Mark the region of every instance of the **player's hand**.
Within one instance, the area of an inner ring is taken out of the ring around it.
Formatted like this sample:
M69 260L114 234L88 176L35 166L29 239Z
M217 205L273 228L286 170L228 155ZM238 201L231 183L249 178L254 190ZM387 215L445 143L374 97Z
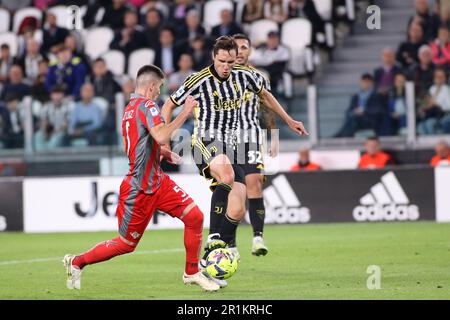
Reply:
M177 154L171 151L170 146L166 145L165 145L161 147L161 156L166 159L169 163L177 165L181 163L182 158Z
M193 112L195 108L198 104L199 103L195 100L193 96L188 96L184 104L183 112L187 113L190 116Z
M278 155L279 147L279 143L278 139L271 139L271 145L269 151L269 156L273 158L274 158Z
M302 122L291 119L288 124L291 130L292 130L300 135L309 135L309 134L305 128Z

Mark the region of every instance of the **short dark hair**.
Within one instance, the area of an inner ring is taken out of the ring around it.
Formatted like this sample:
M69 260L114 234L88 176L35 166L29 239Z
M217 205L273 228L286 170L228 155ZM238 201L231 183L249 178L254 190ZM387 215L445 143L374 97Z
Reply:
M369 73L364 73L363 75L362 73L361 80L367 80L374 81L374 80L373 76Z
M213 55L215 56L218 52L220 50L225 50L229 52L232 50L236 50L236 54L238 51L238 47L236 43L232 37L228 36L222 36L218 38L217 38L213 47Z
M239 34L234 34L233 37L234 40L246 40L250 43L248 44L251 45L251 41L248 35L241 33L237 33Z
M378 136L370 136L368 137L367 137L366 141L374 141L379 142L379 140Z
M106 63L104 59L102 57L98 57L98 58L94 60L94 64L95 63L99 62Z
M4 43L4 44L1 45L1 50L6 49L10 50L8 49L10 49L9 45Z
M145 65L139 69L137 74L137 78L144 74L152 74L157 76L158 78L163 79L165 78L165 75L163 71L158 67L154 65Z

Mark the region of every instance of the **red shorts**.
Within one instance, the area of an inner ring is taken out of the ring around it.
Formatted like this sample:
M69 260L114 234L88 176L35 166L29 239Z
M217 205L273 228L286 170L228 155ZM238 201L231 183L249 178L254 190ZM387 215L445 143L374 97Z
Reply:
M124 180L120 187L120 192L117 210L117 214L119 227L119 234L127 240L136 243L140 240L152 217L156 209L162 211L173 217L180 218L187 206L193 204L193 199L185 192L167 175L163 179L160 186L156 192L152 194L147 194L142 191L132 187Z

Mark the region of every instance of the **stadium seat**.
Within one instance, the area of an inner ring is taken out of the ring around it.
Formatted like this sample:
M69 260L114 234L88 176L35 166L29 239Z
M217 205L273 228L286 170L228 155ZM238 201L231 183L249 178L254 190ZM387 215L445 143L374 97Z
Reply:
M52 13L56 15L57 21L57 26L64 28L65 28L74 29L72 27L70 28L69 27L68 23L70 22L70 15L71 13L69 9L69 6L60 5L52 7L47 10ZM79 21L80 25L77 26L77 29L82 29L83 27L83 19L82 21L83 13L83 8L80 8L79 12L80 16ZM84 10L84 14L85 12L87 10Z
M102 57L105 61L108 69L112 72L114 76L120 76L124 74L125 70L125 57L123 53L121 51L117 50L110 50L102 55Z
M3 44L8 44L10 48L11 57L12 56L16 56L18 49L18 39L16 34L12 32L6 32L0 34L0 45Z
M0 33L9 31L10 26L10 22L11 18L9 11L6 10L2 8L0 8Z
M334 47L334 27L331 21L332 17L333 9L333 5L332 0L313 0L314 3L319 15L320 15L325 22L325 37L324 41L327 47L332 48Z
M257 45L258 43L265 42L267 39L268 33L271 31L279 31L278 24L272 20L266 19L262 19L252 23L250 27L249 37L253 45Z
M209 33L213 27L221 23L220 15L222 10L227 9L231 10L233 13L234 7L233 2L229 0L212 0L205 3L203 9L203 25L207 32Z
M39 23L42 23L42 11L34 7L27 7L20 9L14 14L13 23L13 30L16 34L18 32L21 24L24 19L28 17L33 17L37 19Z
M283 25L281 36L281 43L285 45L290 49L291 57L288 66L288 70L294 75L298 76L313 72L314 68L313 53L310 47L312 35L312 28L311 24L307 19L301 18L294 18L286 21Z
M146 64L152 64L154 60L155 54L154 50L150 49L144 48L143 49L139 49L132 52L129 57L128 66L128 75L133 79L135 78L140 67Z
M101 55L109 50L110 43L113 39L114 35L113 31L107 27L96 27L89 29L85 35L84 43L86 48L85 51L88 56L92 59L96 59Z

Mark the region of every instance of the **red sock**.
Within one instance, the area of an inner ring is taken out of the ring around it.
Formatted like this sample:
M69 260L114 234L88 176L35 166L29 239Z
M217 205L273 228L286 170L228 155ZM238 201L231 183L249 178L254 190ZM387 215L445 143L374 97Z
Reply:
M105 241L98 244L90 250L82 254L75 257L72 263L75 266L77 266L81 269L86 265L92 264L108 260L116 256L128 253L134 251L135 247L129 245L124 242L118 237L111 240Z
M199 272L198 265L200 252L202 240L203 218L203 214L197 206L196 206L189 211L189 213L181 220L185 223L184 234L184 242L186 253L186 258L185 273L190 275Z

